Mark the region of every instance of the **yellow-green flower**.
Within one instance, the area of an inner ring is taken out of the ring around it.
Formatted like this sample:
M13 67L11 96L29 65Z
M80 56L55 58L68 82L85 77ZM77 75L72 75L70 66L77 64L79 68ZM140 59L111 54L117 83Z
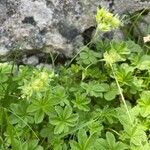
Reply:
M111 22L113 28L117 28L121 25L121 21L120 21L118 16L116 16L118 15L114 16Z
M46 72L42 72L41 71L40 78L44 81L48 80L49 76L50 75Z
M104 8L100 8L102 9L97 9L96 20L97 25L97 29L100 31L107 32L113 30L111 29L115 29L117 28L121 25L121 21L119 19L118 15L115 15L115 16L106 9Z
M107 65L108 64L112 64L118 61L121 61L123 59L121 57L118 53L114 51L109 51L111 52L105 52L104 55L104 59Z
M37 95L39 93L46 91L47 88L48 90L47 86L48 87L50 82L55 75L54 72L50 73L46 71L36 71L33 73L33 77L32 75L31 80L26 80L24 81L24 85L21 87L22 91L22 98L25 98L30 99L30 98L33 94Z
M106 9L102 8L101 9L97 9L96 20L97 24L101 23L102 20L105 16L107 12L108 14L108 11Z
M37 79L31 83L31 87L33 90L34 91L38 91L43 88L44 83L41 79Z
M107 32L111 30L111 27L108 25L104 23L103 24L99 24L97 27L98 30L105 32Z

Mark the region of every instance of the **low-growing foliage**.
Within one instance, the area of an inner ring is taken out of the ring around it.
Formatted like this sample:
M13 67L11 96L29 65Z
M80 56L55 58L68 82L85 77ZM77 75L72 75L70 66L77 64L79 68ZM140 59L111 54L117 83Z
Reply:
M133 41L110 41L105 40L101 41L96 41L94 49L89 46L84 47L76 59L76 63L74 63L69 66L61 66L56 69L50 70L43 68L38 69L27 66L20 66L18 74L16 74L16 67L9 63L0 63L0 146L0 150L75 150L150 150L150 144L149 140L150 114L150 56L149 52L145 52L144 49ZM117 28L122 23L118 20L118 16L114 16L110 13L107 13L104 8L98 11L96 19L99 29L106 31Z

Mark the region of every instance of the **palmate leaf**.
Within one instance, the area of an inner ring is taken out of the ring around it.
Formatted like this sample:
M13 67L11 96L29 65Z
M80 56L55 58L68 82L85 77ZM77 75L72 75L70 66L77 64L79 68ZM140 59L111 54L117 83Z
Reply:
M60 104L64 105L65 104L69 104L67 97L65 88L63 86L59 85L58 85L54 87L53 87L51 92L53 93L50 94L50 98L51 100L54 104L55 105Z
M10 106L12 113L10 116L10 122L13 124L17 124L21 127L23 128L24 127L29 123L33 123L33 117L31 116L30 115L27 111L28 105L28 103L24 101L23 101L19 104L11 104Z
M37 123L37 124L42 122L46 113L48 116L53 110L53 106L52 104L54 103L51 103L50 99L42 99L40 100L36 100L32 101L32 102L31 106L30 104L27 110L27 112L34 116L35 123Z
M102 83L102 84L92 81L88 83L86 83L82 82L81 85L82 88L85 89L87 94L91 96L99 97L103 97L103 92L107 92L108 88L109 90L109 85L104 83Z
M139 116L140 109L139 106L136 106L132 108L128 106L130 115L132 120L132 122L130 121L125 109L123 105L119 108L117 108L118 117L117 117L122 125L123 125L123 130L120 135L120 139L124 141L128 141L130 144L131 145L141 146L147 142L147 139L145 131L145 127L139 123L138 117L136 116Z
M123 85L127 85L130 86L132 84L133 80L132 71L128 68L122 65L121 65L116 72L116 76L118 81Z
M136 124L132 126L128 126L124 127L124 130L121 135L120 138L121 139L124 141L128 141L132 147L133 144L136 148L137 147L143 146L148 142L147 139L144 127L139 124Z
M95 52L91 50L87 47L86 47L81 51L80 56L80 58L79 62L81 62L86 65L88 65L92 63L92 64L97 62L98 58L102 57L101 56L100 53Z
M97 79L101 79L103 81L104 79L104 82L107 78L104 73L103 75L102 72L96 65L96 67L92 66L93 67L89 67L89 68L82 71L82 73L85 77L86 78Z
M130 107L132 106L128 105L129 115L130 113L131 120L130 120L128 115L126 109L122 103L121 107L116 108L116 113L117 113L116 117L124 127L129 127L130 128L134 122L137 122L137 116L139 116L140 110L139 106L136 106L132 108Z
M132 52L137 53L141 53L142 51L142 50L141 46L137 44L133 41L129 40L130 41L126 41L126 45L128 49Z
M108 92L104 94L104 98L108 101L110 101L114 99L115 99L115 98L118 93L116 90L111 90L113 91L108 91Z
M71 106L65 106L64 110L61 106L57 106L56 105L55 110L57 114L56 116L50 117L50 123L55 126L54 132L55 134L59 134L63 132L68 132L70 127L71 127L75 126L76 122L78 119L78 115L73 113L72 114L72 110Z
M104 93L104 97L107 101L111 101L115 99L117 95L119 95L118 87L117 87L116 83L111 82L113 83L110 85L109 86L109 90L108 88L107 92Z
M39 146L38 144L38 140L32 140L28 142L26 142L22 145L22 149L25 150L43 150L42 146Z
M144 55L140 57L138 62L137 63L136 67L141 70L150 70L150 55Z
M106 135L106 139L101 139L103 138L97 139L97 140L94 147L95 147L95 150L126 150L127 148L127 146L123 143L119 141L117 143L115 137L111 132L107 132Z
M111 45L110 50L106 51L104 54L104 59L106 62L106 64L112 64L117 62L124 61L128 58L125 57L130 54L130 49L128 49L126 43L124 42L119 42L113 41L109 44Z
M78 140L79 141L72 141L70 142L71 150L90 150L94 149L94 146L96 138L94 134L89 136L87 134L85 130L84 129L80 129L78 132L77 136Z
M150 144L148 142L144 144L139 146L134 145L130 146L131 150L149 150L150 148Z
M91 109L88 107L89 102L90 104L90 99L86 97L86 95L85 94L81 94L77 93L76 96L76 100L72 101L72 102L74 105L75 108L76 106L79 110L88 111Z
M99 117L101 120L102 121L106 122L107 120L111 125L113 123L115 119L117 114L115 109L113 108L111 108L107 106L106 105L103 109L99 109L99 108L95 110L94 115L95 116Z
M9 77L10 74L15 72L13 71L16 71L16 66L14 66L10 63L6 63L8 62L4 63L0 63L0 83L3 82L7 81Z
M38 140L34 140L22 142L21 140L14 139L14 141L13 150L43 150L43 147L39 145L38 144Z
M97 134L99 137L101 134L102 129L103 131L103 126L101 122L97 121L92 123L87 127L90 129L90 134Z
M150 91L144 91L141 93L140 100L139 98L138 103L140 107L140 112L141 116L146 117L150 115Z
M113 50L117 52L118 54L123 56L124 55L129 55L131 51L130 50L127 46L126 42L122 41L123 42L117 41L119 42L113 41L111 43L111 50Z

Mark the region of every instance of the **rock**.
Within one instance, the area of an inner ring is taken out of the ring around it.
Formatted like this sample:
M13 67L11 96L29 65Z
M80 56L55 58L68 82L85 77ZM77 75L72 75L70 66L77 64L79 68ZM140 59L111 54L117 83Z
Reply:
M125 36L123 32L119 29L118 29L114 31L113 34L113 39L116 40L124 40L125 38Z
M35 56L31 56L27 58L26 57L23 59L23 63L27 65L31 65L36 66L38 63L39 65L39 58Z
M43 63L41 63L36 66L38 69L39 69L43 67L47 69L48 70L53 70L53 69L52 65Z
M112 8L113 6L114 13L116 13L120 14L120 15L129 13L131 14L135 12L140 11L144 9L149 9L150 7L150 1L148 0L114 0L113 4Z
M27 54L31 52L36 54L39 50L44 52L45 47L49 47L53 52L57 52L62 53L70 58L74 50L74 45L76 45L76 37L78 37L88 28L95 25L95 13L96 9L99 5L99 1L97 0L88 1L84 0L85 1L75 0L77 1L71 0L66 1L58 0L10 0L8 1L4 0L0 0L0 49L3 49L3 51L0 55L7 54L8 51L17 50L23 51ZM7 40L1 40L5 38Z
M67 57L71 57L73 53L76 53L78 48L82 45L84 40L82 36L83 33L90 28L96 26L95 18L96 10L98 6L103 6L117 13L122 14L126 12L132 12L146 8L150 6L150 2L141 0L115 0L117 1L111 0L0 0L0 56L7 55L13 51L18 50L28 55L28 54L32 53L32 55L36 54L40 52L47 53L51 52L63 54Z
M150 23L149 25L150 19L150 13L146 14L148 15L143 16L141 20L139 21L137 25L134 29L134 34L135 36L138 35L142 36L143 39L143 36L148 36L150 33Z

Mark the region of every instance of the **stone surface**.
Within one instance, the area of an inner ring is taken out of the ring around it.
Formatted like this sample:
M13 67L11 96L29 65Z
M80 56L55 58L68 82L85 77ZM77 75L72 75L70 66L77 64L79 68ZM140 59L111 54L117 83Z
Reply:
M137 25L135 29L134 27L134 35L146 36L150 34L150 13L148 13L148 14L142 17L142 18Z
M36 56L32 56L28 57L29 58L25 57L23 59L23 63L27 65L31 65L35 66L35 65L39 64L39 58Z
M36 66L38 69L45 67L43 68L45 68L49 70L52 70L53 69L52 65L43 63L41 63Z
M96 10L98 6L103 6L114 11L116 13L122 14L128 12L132 13L139 10L146 8L150 6L150 2L141 0L80 0L0 0L0 57L6 55L10 52L16 50L24 51L25 54L36 54L39 52L50 52L61 53L70 58L75 51L83 44L83 39L82 35L85 31L91 27L95 26L95 18Z
M145 9L149 9L150 7L150 0L114 0L113 5L113 9L115 13L119 13L120 15L126 13L130 13L130 14L135 12L138 11Z

